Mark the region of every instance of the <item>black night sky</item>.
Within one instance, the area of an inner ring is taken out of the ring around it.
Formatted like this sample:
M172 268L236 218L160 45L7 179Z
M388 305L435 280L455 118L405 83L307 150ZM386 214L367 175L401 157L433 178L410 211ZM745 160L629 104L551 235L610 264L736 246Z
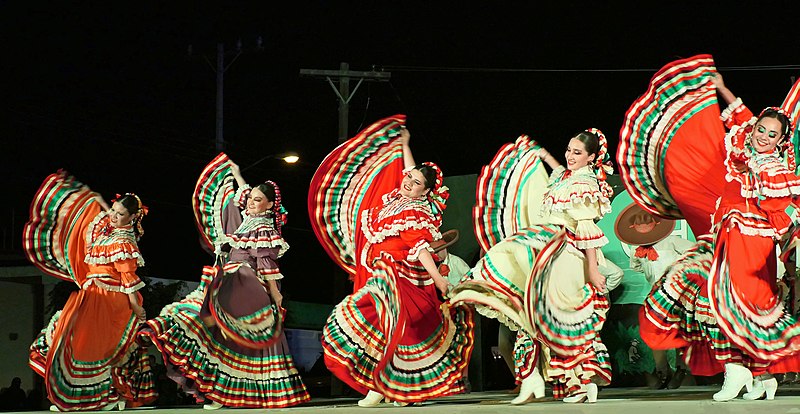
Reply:
M800 34L796 21L800 7L797 1L749 2L655 2L662 6L644 6L644 2L576 2L481 2L469 7L460 2L349 2L300 0L291 2L107 2L5 1L0 4L0 31L2 42L2 149L0 153L4 194L0 214L4 252L19 249L19 232L33 193L47 175L62 167L108 198L117 192L137 192L151 209L141 244L150 276L197 281L201 266L213 260L200 249L191 211L191 194L199 172L214 155L216 77L204 56L213 64L218 41L231 51L241 38L243 53L225 73L224 131L228 154L244 168L271 154L292 150L299 153L303 162L289 169L270 158L243 172L251 183L271 178L281 185L290 217L285 237L292 246L280 265L287 278L283 289L294 300L329 303L334 267L310 231L305 204L309 181L317 164L337 143L337 99L325 81L299 76L300 68L337 70L340 62L348 62L354 71L377 67L391 73L391 82L363 84L351 103L350 134L384 116L407 113L416 159L437 161L447 175L475 174L500 146L526 132L558 154L571 133L597 126L614 142L629 104L645 89L649 78L660 67L673 59L710 52L731 89L756 110L781 103L793 77L800 75ZM263 40L263 52L252 52L259 35ZM795 65L787 70L755 66Z

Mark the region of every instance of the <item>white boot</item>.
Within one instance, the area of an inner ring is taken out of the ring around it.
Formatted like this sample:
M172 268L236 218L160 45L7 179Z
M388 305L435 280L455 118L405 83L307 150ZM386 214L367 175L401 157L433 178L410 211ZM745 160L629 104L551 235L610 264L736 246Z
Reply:
M537 366L530 375L522 381L520 388L520 392L518 396L514 398L511 402L512 405L517 405L524 404L530 401L532 396L537 399L545 397L545 382L540 374Z
M770 374L764 374L755 378L753 382L753 386L751 391L744 394L742 399L749 400L758 400L765 396L766 400L773 400L778 386L777 380Z
M721 390L713 395L713 399L716 401L728 401L737 397L743 387L747 387L748 393L752 388L753 379L752 374L749 369L740 364L726 363L725 366L724 382Z
M220 403L215 401L213 401L209 404L204 404L203 409L208 410L215 410L219 409L223 407L223 404Z
M563 399L563 402L568 403L595 403L597 400L598 390L597 385L593 383L589 383L581 387L579 391Z
M370 390L366 396L366 397L358 401L358 406L363 407L373 407L378 405L382 401L384 397L379 393Z

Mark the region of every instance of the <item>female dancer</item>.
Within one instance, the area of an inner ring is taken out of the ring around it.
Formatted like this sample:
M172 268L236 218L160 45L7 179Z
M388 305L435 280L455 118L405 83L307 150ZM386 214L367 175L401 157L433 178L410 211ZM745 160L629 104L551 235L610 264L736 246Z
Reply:
M280 230L286 219L277 185L270 181L251 188L244 180L237 166L224 154L220 154L203 171L197 185L194 200L196 218L204 240L221 256L229 257L224 265L204 268L204 274L216 275L201 300L189 297L175 306L166 307L158 318L148 321L142 333L154 343L161 352L171 377L199 399L203 396L209 403L203 408L214 409L223 407L274 408L293 406L310 400L289 352L282 325L282 297L277 283L282 277L276 261L289 247L283 239ZM234 178L239 189L234 193L233 185Z
M610 383L610 368L607 351L599 337L608 307L606 290L621 277L621 270L606 262L599 248L608 241L594 221L610 211L611 190L604 178L610 168L606 164L606 139L599 130L591 129L578 134L569 141L565 155L567 168L562 167L554 157L523 135L515 144L502 148L489 168L485 167L479 182L479 197L483 194L501 209L488 215L499 219L476 224L477 234L493 232L480 227L505 227L500 234L514 233L492 246L472 271L471 278L455 287L451 301L474 303L480 312L496 318L519 331L515 351L517 379L521 381L520 394L512 404L526 403L532 396L544 397L544 383L538 369L539 341L547 346L550 358L543 369L547 380L554 383L554 397L569 402L596 402L597 386ZM536 155L554 170L546 184L541 165L535 162ZM480 208L487 203L479 199L475 214L478 220L484 216ZM546 188L546 193L537 195L536 188ZM512 224L501 223L511 217ZM501 239L494 234L489 239Z
M77 283L81 289L71 294L63 309L56 313L31 346L30 365L36 373L44 377L48 396L53 404L52 410L65 411L93 410L142 405L154 401L157 395L146 351L135 344L135 335L138 325L146 319L141 296L137 291L145 285L136 274L136 269L144 264L136 242L143 233L141 222L147 210L136 195L130 193L116 198L110 208L100 196L62 170L48 177L37 192L31 207L31 216L23 231L23 244L29 260L47 274Z
M364 210L360 217L357 263L352 267L357 278L357 290L336 306L323 331L323 346L326 365L338 378L367 396L358 403L362 407L376 406L384 397L404 405L464 391L463 376L473 344L471 313L467 307L444 307L436 292L447 293L448 282L438 271L430 243L440 238L441 214L448 194L438 167L432 163L415 164L409 148L410 133L403 128L404 117L396 116L379 121L332 152L323 162L312 180L309 207L313 223L315 217L327 218L336 210L336 204L320 204L317 200L336 200L335 194L352 194L352 199L341 198L342 202L369 199L349 191L365 194L375 191L371 186L394 182L395 188L383 195L381 204ZM339 229L316 228L317 234L325 246ZM348 173L374 167L380 165L373 175ZM355 239L338 240L346 249L353 249ZM358 211L361 206L351 206L349 211ZM337 174L333 182L326 182ZM356 165L352 160L363 160ZM361 149L351 153L350 148Z
M777 288L775 241L786 232L791 221L784 210L800 193L800 179L794 173L794 155L787 138L794 132L788 112L796 107L798 82L782 108L768 108L755 118L726 87L707 54L671 63L654 76L649 92L638 99L627 113L618 156L626 185L643 208L655 214L678 217L686 212L693 217L713 217L710 235L699 238L697 245L675 264L653 288L640 315L640 330L643 338L653 349L686 348L687 363L695 375L712 375L725 369L723 389L712 397L719 402L737 398L743 387L747 387L746 399L773 398L778 384L770 374L798 370L798 357L791 355L800 350L800 326L780 302ZM729 105L720 117L730 131L724 134L716 101L717 92ZM690 224L697 235L710 226L698 220ZM654 155L636 155L638 148L658 148ZM718 202L704 205L697 201L712 201L717 196ZM674 168L692 163L694 168ZM645 174L656 182L646 183Z

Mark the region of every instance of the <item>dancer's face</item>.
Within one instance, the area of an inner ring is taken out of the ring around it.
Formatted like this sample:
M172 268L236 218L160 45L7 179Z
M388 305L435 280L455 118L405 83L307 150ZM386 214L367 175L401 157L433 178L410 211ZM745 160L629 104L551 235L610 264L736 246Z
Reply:
M585 166L594 161L595 154L589 154L586 150L584 143L574 138L572 138L569 143L565 154L565 158L567 162L567 168L573 171L577 170Z
M762 153L771 152L775 148L782 138L782 132L783 128L781 123L778 119L766 117L758 121L755 126L752 135L752 142L753 146L757 152Z
M134 217L122 204L118 202L114 202L109 210L109 214L108 214L110 223L115 227L122 227L130 224Z
M429 189L425 187L426 182L422 173L416 169L412 169L408 171L403 179L399 190L402 195L412 198L418 198L428 193Z
M268 210L272 208L274 203L268 199L264 193L257 188L253 188L250 193L248 197L247 204L247 211L250 215L254 215L263 213Z

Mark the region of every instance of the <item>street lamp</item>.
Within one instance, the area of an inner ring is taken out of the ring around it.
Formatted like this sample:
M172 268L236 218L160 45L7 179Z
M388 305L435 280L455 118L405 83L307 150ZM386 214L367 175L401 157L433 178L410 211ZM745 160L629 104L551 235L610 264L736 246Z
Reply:
M289 164L294 164L298 162L300 158L297 154L293 152L290 152L285 154L280 158L286 163Z
M272 154L265 156L253 163L246 167L242 168L242 170L250 169L256 165L267 159L279 159L287 164L292 165L298 163L300 159L299 155L293 151L287 152Z

